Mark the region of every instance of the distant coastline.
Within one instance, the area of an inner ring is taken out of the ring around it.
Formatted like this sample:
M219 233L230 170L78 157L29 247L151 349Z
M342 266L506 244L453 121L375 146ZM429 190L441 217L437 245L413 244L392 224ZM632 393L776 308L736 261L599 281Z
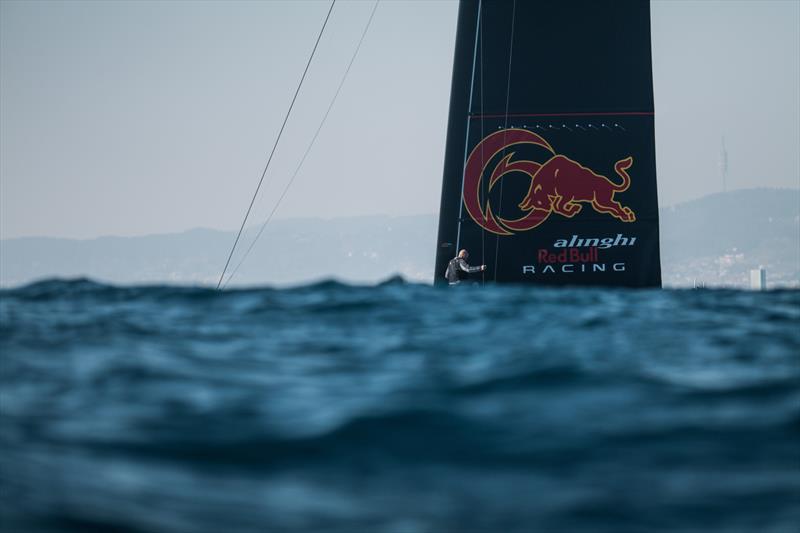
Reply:
M750 268L766 267L769 287L800 287L800 189L748 189L716 194L660 209L662 267L664 287L746 287ZM270 225L236 275L231 285L288 285L330 278L349 282L373 283L398 274L409 281L428 282L432 281L438 214L399 217L375 216L341 218L325 220L311 218L276 220ZM215 285L234 235L230 232L197 228L186 232L136 237L103 237L87 240L37 237L0 240L0 287L12 287L51 277L87 277L104 282L127 284L156 283ZM251 227L242 238L248 245L257 231ZM239 254L232 263L238 264Z

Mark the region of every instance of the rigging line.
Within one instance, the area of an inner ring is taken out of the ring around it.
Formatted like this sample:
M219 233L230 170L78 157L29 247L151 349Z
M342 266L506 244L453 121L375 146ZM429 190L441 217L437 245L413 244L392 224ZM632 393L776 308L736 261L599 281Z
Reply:
M482 23L481 17L482 9L482 0L479 0L473 54L472 68L470 76L470 86L467 113L467 120L465 132L464 152L464 156L461 177L461 189L459 199L459 209L457 230L456 243L456 252L458 253L460 246L461 229L463 216L464 204L464 198L465 174L467 161L471 122L469 118L472 111L473 97L478 45L480 27Z
M216 288L219 289L230 262L240 238L256 198L261 187L274 154L279 142L298 95L324 31L327 24L336 1L332 0L331 4L319 33L302 75L284 119L257 186L249 205L226 262Z
M484 43L483 36L483 23L480 27L479 37L480 43L480 101L481 117L480 122L481 156L481 169L485 167L484 145L483 141L484 137L484 121L483 116L485 112L484 109L484 62L483 47ZM485 266L485 243L486 231L481 227L481 264ZM487 194L485 180L481 180L484 200L488 204ZM486 272L484 269L481 273L482 285L485 285ZM482 18L482 7L481 10L478 17Z
M284 188L274 207L262 225L255 237L239 262L233 270L223 285L223 289L227 287L231 280L249 255L258 240L266 228L295 179L303 165L323 127L339 95L359 51L373 19L380 0L376 0L371 13L352 56L332 99L316 131L287 184Z
M516 0L514 0L512 10L512 19L510 37L510 44L507 79L507 89L505 109L504 131L507 132L508 124L508 116L510 89L511 74L513 51L515 20ZM494 264L494 281L497 282L497 274L498 270L497 266L500 240L500 236L496 235L496 240ZM502 209L503 187L503 183L501 180L499 205L498 209ZM504 133L504 146L505 145L506 133ZM505 154L505 149L504 147L503 155Z

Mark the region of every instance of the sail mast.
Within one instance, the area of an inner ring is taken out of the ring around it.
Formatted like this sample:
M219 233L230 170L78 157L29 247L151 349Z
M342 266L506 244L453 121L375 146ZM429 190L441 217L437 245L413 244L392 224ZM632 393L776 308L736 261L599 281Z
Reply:
M475 80L475 71L477 59L478 45L480 33L481 16L482 0L478 0L477 19L477 27L475 33L472 66L470 78L470 87L468 103L468 112L465 118L466 126L462 174L465 169L468 155L467 149L470 130L470 115L472 111ZM458 251L460 244L461 223L463 219L463 202L459 202L458 228L457 232L455 249ZM462 185L460 197L463 197L463 191L464 181L462 180Z
M478 18L480 0L466 2L462 1L459 6L451 88L450 111L448 122L440 206L440 213L435 266L435 279L441 281L448 262L457 253L456 246L459 240L460 208L460 199L463 195L464 152L468 149L467 128L469 121L470 101L469 92L474 74L473 68Z

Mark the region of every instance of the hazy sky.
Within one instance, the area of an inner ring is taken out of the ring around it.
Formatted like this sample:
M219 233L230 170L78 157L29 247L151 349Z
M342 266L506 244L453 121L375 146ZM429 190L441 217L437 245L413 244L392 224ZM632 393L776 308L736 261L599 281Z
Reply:
M37 235L83 237L173 232L195 227L238 228L327 9L328 1L260 2L10 2L0 2L0 238ZM719 162L723 134L729 154L729 187L800 187L800 1L696 1L653 1L652 27L660 203L667 205L701 196L721 189ZM434 213L438 211L457 10L457 1L382 1L346 84L314 148L276 217ZM373 1L338 1L253 213L252 225L263 220L297 164L335 90L371 10Z

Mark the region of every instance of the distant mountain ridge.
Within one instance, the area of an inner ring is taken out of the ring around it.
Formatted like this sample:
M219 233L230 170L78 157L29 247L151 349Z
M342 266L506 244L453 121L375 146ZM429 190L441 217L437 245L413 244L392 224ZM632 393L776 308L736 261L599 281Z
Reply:
M665 286L747 286L749 269L765 266L770 286L800 286L800 189L749 189L711 195L697 200L661 209L660 216L663 279ZM437 214L401 217L375 216L325 220L313 218L273 221L234 277L232 285L272 284L279 285L300 283L330 277L353 282L375 282L398 274L411 281L428 282L432 281L438 219ZM134 237L103 237L86 240L47 238L19 238L0 241L0 286L14 286L49 277L89 277L110 283L169 283L215 285L234 238L234 233L201 228L180 233ZM235 268L257 232L253 228L246 230L231 266Z
M274 221L267 228L233 279L232 284L290 284L331 277L353 282L375 282L397 273L410 280L424 281L432 277L433 257L438 219L435 215L401 217L375 216L334 219L298 219ZM179 233L133 237L103 237L86 240L39 238L20 238L0 241L0 286L13 286L48 277L66 277L85 276L110 283L168 283L216 285L236 233L202 228ZM257 232L253 227L245 231L232 261L229 272L236 268Z
M800 287L800 189L747 189L715 194L660 210L661 251L663 280L666 286L690 286L695 283L710 286L747 286L750 270L762 266L767 269L768 285Z

